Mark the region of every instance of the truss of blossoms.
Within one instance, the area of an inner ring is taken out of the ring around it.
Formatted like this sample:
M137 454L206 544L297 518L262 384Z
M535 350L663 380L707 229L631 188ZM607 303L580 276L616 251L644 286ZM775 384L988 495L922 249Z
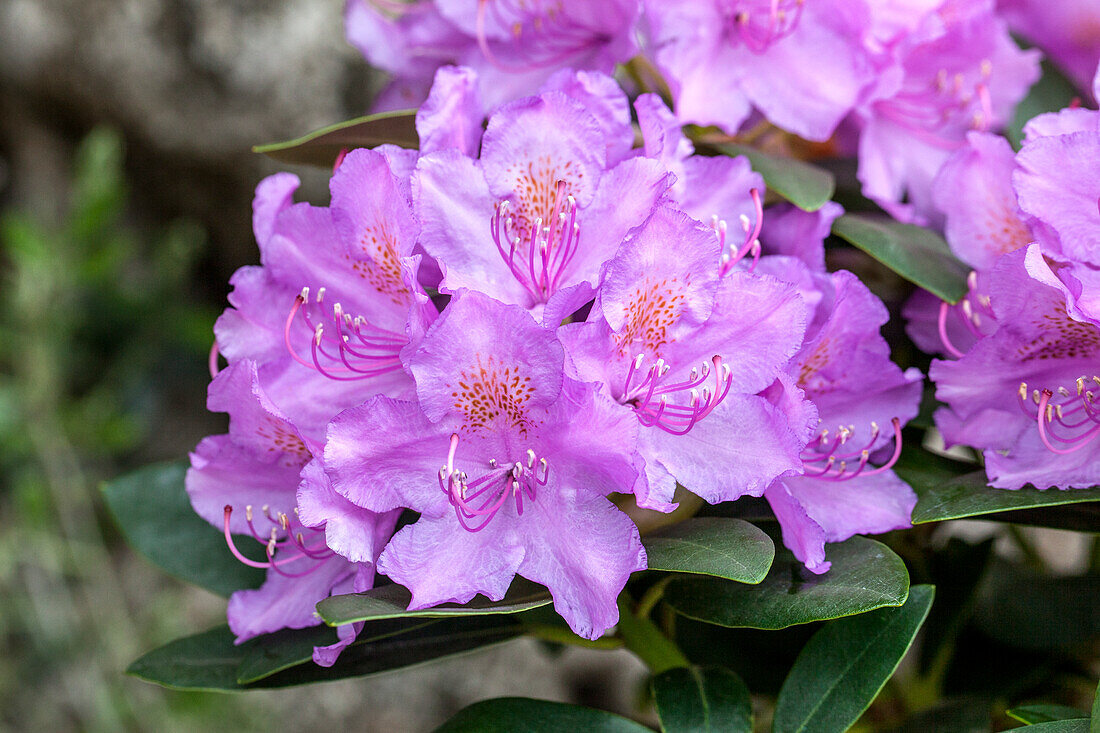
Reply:
M328 204L296 202L297 177L280 172L258 183L251 216L261 264L241 267L214 331L208 409L228 414L228 432L203 439L189 457L185 490L222 562L253 568L255 584L232 592L222 646L275 658L257 677L234 676L230 688L372 673L524 634L576 646L625 646L649 665L661 729L682 731L688 687L725 716L751 715L745 685L727 668L703 666L681 642L682 625L769 629L827 620L802 651L774 700L775 730L846 730L871 705L928 616L943 635L930 584L943 573L911 564L903 531L935 520L1095 503L1100 486L1100 118L1099 31L1087 39L1066 34L1067 22L1100 28L1100 9L1082 1L1054 11L1039 3L983 0L617 0L605 3L553 0L348 0L347 39L389 77L371 118L269 152L331 166ZM1064 109L1028 107L1044 55L1080 88ZM355 145L395 119L419 145ZM482 719L506 714L493 700L460 713L454 728ZM391 638L425 646L422 657L386 662ZM874 662L855 654L863 640L881 633ZM554 720L565 711L547 702L524 714ZM839 673L842 693L817 689ZM453 640L432 647L423 629ZM938 435L952 454L928 452Z

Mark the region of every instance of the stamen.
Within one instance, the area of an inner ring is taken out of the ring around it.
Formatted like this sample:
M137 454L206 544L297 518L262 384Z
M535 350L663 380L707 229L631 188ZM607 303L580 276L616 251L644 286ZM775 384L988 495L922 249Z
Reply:
M761 246L758 238L762 228L763 214L762 198L758 189L754 188L750 192L754 208L755 224L750 224L749 218L743 214L740 217L741 226L745 234L745 238L742 244L736 252L725 253L725 221L720 221L721 230L719 235L719 239L723 252L722 260L719 271L720 276L724 276L739 262L747 255L751 253L753 257L753 263L748 269L753 272L760 258Z
M870 438L863 447L856 451L843 454L836 453L837 448L845 443L853 432L850 427L842 427L832 445L823 454L818 450L802 454L803 464L811 464L824 461L825 465L820 469L804 472L803 477L834 481L849 480L858 476L872 476L889 470L900 458L902 447L901 425L899 418L893 418L891 422L894 433L894 450L891 456L883 465L867 470L871 451L879 436L879 426L872 421L871 425ZM827 431L823 430L819 438L807 446L807 450L816 443L820 447L826 439ZM848 471L848 460L859 459L856 468Z
M721 356L716 355L700 369L694 367L685 381L666 383L661 382L671 372L671 365L666 364L663 359L658 359L635 385L633 377L639 371L645 356L640 354L632 363L620 402L633 407L642 425L661 429L675 435L684 435L726 398L732 384L732 375L728 366L723 363ZM687 398L687 405L673 404L670 400L671 396L685 394ZM702 386L712 375L714 379L713 389Z
M947 69L941 69L931 81L922 87L911 85L889 99L876 102L875 109L880 116L897 124L918 139L932 146L947 150L958 149L964 142L962 133L969 129L983 131L989 129L994 123L990 84L993 68L991 61L987 59L982 61L978 78L969 84L963 74L957 72L949 78Z
M501 0L478 0L476 23L476 36L479 49L489 62L504 71L512 73L561 66L571 57L606 41L605 35L567 20L560 11L561 1ZM523 60L507 64L494 52L487 33L490 12L497 24L510 30L510 39L493 39L494 44L507 45L511 57Z
M219 351L217 340L215 339L211 347L208 360L208 366L211 378L216 377L220 370L218 361Z
M804 0L767 0L767 8L758 11L745 9L743 0L732 9L727 11L727 33L731 43L739 39L751 52L759 54L764 53L771 45L792 34L798 26L804 5Z
M250 531L256 541L265 546L266 562L255 561L243 555L236 546L230 528L231 517L233 510L232 505L225 505L223 517L223 533L228 548L236 559L247 566L263 569L273 569L277 572L288 577L301 577L314 571L335 554L323 543L310 548L305 545L303 532L299 531L295 534L290 532L291 522L289 516L281 512L275 520L270 516L267 506L263 507L264 516L275 525L271 528L269 536L265 539L260 536L253 524L253 515L251 505L246 506L246 517ZM300 572L288 573L280 567L304 558L321 561ZM288 546L295 548L288 555L280 552ZM280 527L287 536L281 541L278 535ZM276 553L280 554L280 559L275 559Z
M1022 382L1017 392L1018 402L1022 410L1037 423L1040 440L1047 449L1059 455L1074 453L1089 445L1100 433L1100 408L1095 401L1095 393L1084 386L1091 381L1100 386L1100 376L1087 377L1083 376L1075 379L1075 391L1059 386L1056 391L1061 401L1053 402L1056 393L1048 388L1032 391L1031 397L1036 406L1034 412L1028 400L1028 385Z
M333 380L342 381L361 380L383 375L400 369L399 352L408 341L405 336L373 326L364 318L346 313L339 301L333 305L330 316L323 311L325 288L319 288L314 304L309 302L309 288L305 287L296 297L284 325L284 343L288 352L296 362ZM303 325L310 331L310 360L303 358L294 347L292 330L300 314ZM323 321L315 323L310 311L316 317L320 317Z
M490 232L498 252L513 276L528 292L537 303L545 303L558 288L578 248L580 226L577 220L577 206L575 198L568 194L565 180L558 180L554 186L554 201L545 226L542 217L536 217L529 227L520 231L523 224L511 215L511 202L506 198L495 205L490 224Z
M438 476L440 489L446 494L462 527L471 532L482 531L503 507L509 496L515 502L517 514L522 515L524 497L533 501L536 497L537 486L545 486L549 477L549 466L546 458L539 458L531 448L526 451L527 465L519 461L500 468L494 458L489 461L491 470L471 483L465 473L454 468L454 461L460 439L457 433L451 436L446 465L442 466ZM469 522L480 517L485 518L476 525ZM484 496L480 503L475 503Z

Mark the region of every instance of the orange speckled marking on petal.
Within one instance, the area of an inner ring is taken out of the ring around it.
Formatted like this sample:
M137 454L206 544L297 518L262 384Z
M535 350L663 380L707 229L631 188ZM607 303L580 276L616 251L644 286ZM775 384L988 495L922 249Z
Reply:
M267 450L270 453L282 453L288 456L287 464L292 465L309 461L313 456L299 436L290 431L284 424L274 418L269 417L266 421L266 425L262 425L256 429L256 434L269 443Z
M1017 353L1022 363L1038 360L1084 358L1100 356L1100 329L1090 324L1072 320L1066 312L1064 304L1056 303L1052 311L1034 318L1032 323L1040 331L1040 335L1028 343L1018 348Z
M801 361L796 385L805 390L816 391L822 391L828 388L828 384L824 378L818 377L819 372L829 364L833 357L833 342L829 339L823 339L813 351Z
M534 392L530 377L522 374L519 366L508 366L498 363L492 355L484 361L478 354L477 365L461 372L457 385L450 385L455 406L465 417L465 428L468 432L491 431L501 427L500 420L510 430L515 430L525 436L534 424L526 406Z
M544 226L548 226L557 201L557 185L560 180L565 182L564 196L578 191L583 185L585 177L583 169L571 161L555 161L547 154L524 162L518 162L508 168L508 175L515 180L511 201L517 226L514 230L526 236L536 219L541 219Z
M393 236L384 222L366 229L360 239L360 249L370 259L356 259L348 257L354 271L379 293L389 295L394 303L401 304L406 302L409 290L404 281L396 244Z
M677 276L659 281L648 280L637 288L629 299L624 325L615 336L620 354L626 356L636 350L639 343L652 354L658 354L661 348L673 340L667 330L678 320L685 303L686 282L681 282Z
M985 211L983 225L975 237L979 242L984 250L991 254L998 255L1014 251L1030 243L1034 239L1026 225L1022 222L1017 212L1004 202L999 205Z

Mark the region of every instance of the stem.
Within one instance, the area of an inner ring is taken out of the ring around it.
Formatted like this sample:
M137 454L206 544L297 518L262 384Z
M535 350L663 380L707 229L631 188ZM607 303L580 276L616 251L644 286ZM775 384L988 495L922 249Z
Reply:
M654 675L670 669L690 666L690 662L673 642L668 637L664 636L652 621L635 613L632 600L625 590L618 598L619 618L616 635L623 641L624 645L643 661Z
M666 574L666 576L649 588L643 595L638 604L636 611L636 615L641 618L648 618L656 604L660 602L667 586L673 578L673 574Z
M667 106L673 107L673 98L670 87L657 67L642 54L638 54L623 65L627 73L643 92L653 92L659 94Z
M525 633L530 636L539 640L592 649L618 649L624 646L623 640L613 636L606 636L592 641L578 636L567 629L547 624L532 624L525 627Z

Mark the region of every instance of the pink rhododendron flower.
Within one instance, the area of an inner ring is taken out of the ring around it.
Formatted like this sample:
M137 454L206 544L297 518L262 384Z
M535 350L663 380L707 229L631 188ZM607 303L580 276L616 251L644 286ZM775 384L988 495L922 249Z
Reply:
M557 610L579 636L597 638L618 620L615 600L630 573L647 566L636 526L604 496L612 492L629 492L635 483L636 421L590 384L575 381L564 374L565 352L553 331L538 325L527 311L466 290L456 295L409 362L417 383L417 402L379 398L340 414L331 425L323 460L335 491L358 506L381 513L405 506L420 513L420 520L398 532L379 558L379 570L412 592L411 609L447 602L466 603L479 593L499 601L517 574L549 587Z
M477 70L479 92L491 107L533 93L557 70L563 68L588 69L610 73L616 63L626 61L637 52L633 31L640 9L639 0L612 0L596 3L580 0L424 0L401 2L394 0L349 0L345 14L348 41L362 52L371 64L392 74L392 82L375 103L375 110L417 107L428 94L436 68L453 63Z
M267 569L267 579L261 588L239 590L229 599L228 622L239 642L285 628L304 628L322 623L313 608L328 595L367 590L373 586L376 560L393 530L398 513L377 513L355 507L342 498L344 531L352 531L360 539L353 557L339 555L326 545L326 524L297 511L297 492L303 468L308 472L321 448L284 416L261 389L256 363L242 359L221 372L210 385L209 409L230 413L229 434L206 437L191 454L191 467L187 474L187 489L197 514L223 530L230 550L245 564ZM339 628L339 643L314 649L314 658L319 664L332 665L341 650L354 640L359 629L350 624ZM254 561L238 552L232 535L250 535L266 549L266 561Z

